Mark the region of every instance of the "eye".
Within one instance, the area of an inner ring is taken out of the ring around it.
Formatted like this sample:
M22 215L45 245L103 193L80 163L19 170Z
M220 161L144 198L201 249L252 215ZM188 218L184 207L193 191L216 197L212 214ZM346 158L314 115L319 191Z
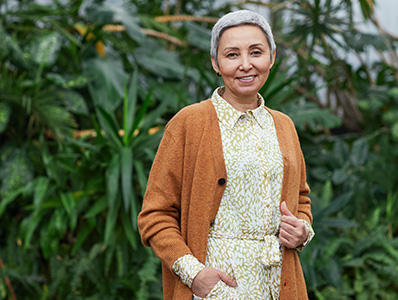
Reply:
M230 58L234 58L238 57L238 54L234 52L229 52L231 53L228 53L226 57Z
M259 56L262 55L262 51L258 50L253 50L251 53L251 55L255 56Z

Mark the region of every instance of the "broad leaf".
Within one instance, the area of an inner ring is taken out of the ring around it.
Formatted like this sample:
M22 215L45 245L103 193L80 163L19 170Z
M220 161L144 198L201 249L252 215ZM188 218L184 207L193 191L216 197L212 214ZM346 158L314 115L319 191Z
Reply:
M101 59L91 59L83 63L83 69L86 76L94 80L89 84L90 94L95 105L103 107L106 111L114 111L120 104L124 95L124 88L126 85L128 79L128 75L124 70L121 60L109 59Z
M171 78L181 79L184 75L185 67L181 63L177 54L177 53L168 51L163 49L159 44L152 40L148 40L142 47L136 49L135 54L134 54L137 60L137 63L157 76L158 76L170 79ZM148 49L152 49L149 52Z
M366 138L362 138L355 140L352 147L350 159L354 166L358 167L364 165L368 157L369 150L369 146L367 141Z
M31 46L30 53L33 61L40 65L48 66L53 64L57 58L59 50L61 46L61 35L56 32L52 32L47 34L37 37Z

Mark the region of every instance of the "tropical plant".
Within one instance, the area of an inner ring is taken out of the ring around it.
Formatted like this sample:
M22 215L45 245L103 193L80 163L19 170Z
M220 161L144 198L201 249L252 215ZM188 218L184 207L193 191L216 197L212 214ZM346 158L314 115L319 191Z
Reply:
M312 198L316 238L300 255L311 299L393 299L397 297L396 273L398 224L394 217L398 212L398 176L393 167L398 163L398 97L397 38L382 29L374 12L374 0L345 0L255 1L227 2L189 0L167 1L82 1L60 1L2 0L0 6L0 228L0 299L161 299L160 263L151 250L140 243L136 225L136 218L146 186L146 179L166 122L182 107L207 98L215 87L222 83L212 70L208 54L211 25L226 11L248 7L269 12L278 47L277 61L261 92L268 106L285 111L295 122L306 159ZM362 33L354 22L353 13L356 3L360 6L363 19L376 25L378 34ZM369 48L375 49L380 56L369 65L364 58ZM356 57L360 64L354 65L350 57Z

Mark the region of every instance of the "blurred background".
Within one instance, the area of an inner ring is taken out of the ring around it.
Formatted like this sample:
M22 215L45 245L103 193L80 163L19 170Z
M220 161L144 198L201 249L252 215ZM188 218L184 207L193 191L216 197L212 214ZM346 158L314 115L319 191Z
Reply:
M160 263L151 250L141 244L136 222L145 190L147 177L166 122L182 107L208 98L213 90L222 83L211 68L209 53L211 28L219 17L230 11L247 8L262 12L271 23L277 46L277 61L261 93L269 107L286 112L295 122L305 157L313 207L315 238L300 255L306 279L310 299L398 299L398 96L398 2L394 0L313 0L280 1L142 0L52 0L0 0L0 299L135 299L139 300L162 299Z

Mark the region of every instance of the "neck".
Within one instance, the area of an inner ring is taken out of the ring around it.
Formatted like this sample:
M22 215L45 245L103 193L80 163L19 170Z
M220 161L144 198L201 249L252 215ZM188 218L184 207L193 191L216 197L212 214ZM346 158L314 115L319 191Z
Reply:
M253 95L248 95L243 97L239 97L233 94L229 93L227 89L223 94L221 94L222 98L226 101L233 107L237 110L241 112L246 112L250 110L256 109L259 105L258 100L257 93Z

